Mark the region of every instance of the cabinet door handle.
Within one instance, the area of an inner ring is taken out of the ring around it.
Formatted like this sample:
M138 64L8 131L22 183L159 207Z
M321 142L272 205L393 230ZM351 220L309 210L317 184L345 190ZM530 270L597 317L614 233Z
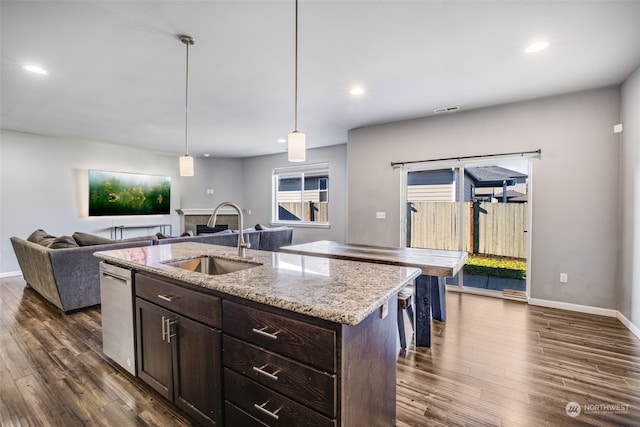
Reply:
M266 332L267 327L264 327L261 329L252 328L252 332L272 339L278 339L278 334L282 331L276 331L278 332L272 333Z
M165 318L163 315L161 320L162 328L162 341L165 341L166 331L166 325Z
M166 301L171 302L174 300L179 298L179 296L173 295L165 295L159 294L156 296L161 299Z
M266 402L261 405L255 404L254 402L254 407L258 410L276 420L280 417L276 414L282 409L282 406L276 410L272 412L266 409L265 406L271 401L267 400Z
M171 321L171 319L170 318L166 318L165 323L166 321L166 329L167 343L171 343L171 338L176 336L176 334L172 334L171 331L171 326L177 323L177 321Z
M176 336L176 334L171 334L171 326L177 323L177 321L171 321L171 319L167 317L163 316L161 321L162 325L162 340L168 342L166 343L171 343L171 338Z
M260 367L253 366L252 370L263 375L273 380L278 380L278 376L277 375L281 370L279 369L272 373L270 373L264 370L268 365L269 364L266 364Z

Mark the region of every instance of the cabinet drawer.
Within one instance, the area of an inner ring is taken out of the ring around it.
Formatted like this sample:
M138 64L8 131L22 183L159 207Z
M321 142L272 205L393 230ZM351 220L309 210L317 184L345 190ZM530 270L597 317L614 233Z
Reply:
M276 314L224 300L223 305L223 331L227 333L275 352L332 373L335 372L336 333L334 331Z
M135 286L136 290L136 296L143 298L155 304L173 311L216 328L221 328L221 302L220 298L210 295L190 290L164 281L159 279L141 274L136 274Z
M225 420L224 427L268 427L268 425L262 422L247 414L243 411L238 408L234 405L230 403L225 401Z
M225 367L224 374L224 386L226 399L253 417L271 426L283 426L336 427L336 422L277 393Z
M228 336L223 335L223 362L224 366L234 370L251 379L301 403L319 411L332 418L336 416L336 377L306 366L294 361Z

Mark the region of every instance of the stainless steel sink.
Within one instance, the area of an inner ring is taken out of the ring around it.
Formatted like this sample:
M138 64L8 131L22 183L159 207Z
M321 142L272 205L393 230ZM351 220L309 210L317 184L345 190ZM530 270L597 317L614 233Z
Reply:
M248 269L261 265L258 263L206 256L197 258L178 261L168 262L165 264L175 267L181 268L189 271L198 272L211 275L219 275L231 273L237 271Z

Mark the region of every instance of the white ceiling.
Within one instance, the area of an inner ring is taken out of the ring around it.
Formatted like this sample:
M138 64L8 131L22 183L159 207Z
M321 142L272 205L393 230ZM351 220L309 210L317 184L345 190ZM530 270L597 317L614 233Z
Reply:
M1 122L3 129L128 145L177 155L184 154L185 47L176 36L184 32L196 40L190 51L189 147L194 156L239 157L284 152L287 145L277 142L293 129L294 103L294 0L226 1L1 1ZM640 1L453 1L299 0L299 76L299 129L307 135L308 148L345 143L348 130L366 125L431 115L436 108L459 104L463 110L622 83L640 64ZM546 50L534 55L522 53L528 43L543 38L551 44ZM44 77L21 69L26 63L39 64L50 72ZM358 98L348 94L349 87L360 83L367 92Z

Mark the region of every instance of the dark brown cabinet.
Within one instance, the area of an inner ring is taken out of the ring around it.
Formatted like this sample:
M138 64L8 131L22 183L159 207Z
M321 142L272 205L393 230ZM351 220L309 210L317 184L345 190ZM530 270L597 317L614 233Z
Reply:
M336 330L322 327L296 319L225 300L223 304L223 350L225 399L228 405L250 417L267 425L280 426L337 426Z
M198 290L154 276L138 273L136 279L137 364L139 377L194 418L198 424L232 427L271 426L304 426L329 427L363 425L374 427L387 427L395 424L396 396L395 372L397 334L395 316L382 315L378 309L357 325L351 326L319 319L220 293ZM388 313L397 311L396 298L389 300Z
M222 425L222 392L221 332L214 327L220 325L219 299L210 295L205 295L192 291L146 276L138 274L136 280L137 357L139 365L138 376L166 398L174 403L203 425ZM203 300L212 303L205 312L199 312Z

